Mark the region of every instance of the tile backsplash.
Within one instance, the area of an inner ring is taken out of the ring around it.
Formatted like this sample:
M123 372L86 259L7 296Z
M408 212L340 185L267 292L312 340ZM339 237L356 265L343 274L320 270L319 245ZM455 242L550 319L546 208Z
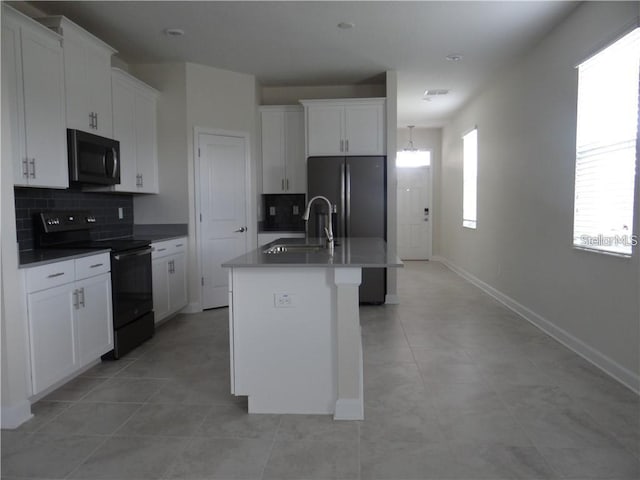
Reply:
M15 187L16 226L19 251L34 249L33 216L41 211L68 210L88 210L97 218L97 226L92 230L92 234L95 239L102 239L129 236L133 234L133 196L129 194L103 193L85 192L73 189L63 190L39 188L27 188ZM118 208L123 208L123 219L118 218Z

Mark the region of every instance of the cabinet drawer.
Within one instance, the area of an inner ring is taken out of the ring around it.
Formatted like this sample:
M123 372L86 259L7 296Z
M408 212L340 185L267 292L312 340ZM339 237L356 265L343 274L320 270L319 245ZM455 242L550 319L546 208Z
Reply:
M80 258L75 260L75 277L77 280L94 276L111 271L110 270L110 253L106 253Z
M74 259L26 269L26 289L28 293L46 289L72 282L75 278Z
M160 258L177 253L186 251L187 241L187 237L183 237L175 239L152 243L151 245L152 249L152 259Z

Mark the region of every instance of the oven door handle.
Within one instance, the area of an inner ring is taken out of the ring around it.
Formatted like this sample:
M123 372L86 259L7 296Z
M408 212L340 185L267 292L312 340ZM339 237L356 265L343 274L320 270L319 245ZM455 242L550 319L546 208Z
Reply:
M114 255L114 257L113 258L117 261L124 258L137 256L141 256L149 254L151 254L152 250L153 249L149 248L141 251L137 251L129 253L120 254Z

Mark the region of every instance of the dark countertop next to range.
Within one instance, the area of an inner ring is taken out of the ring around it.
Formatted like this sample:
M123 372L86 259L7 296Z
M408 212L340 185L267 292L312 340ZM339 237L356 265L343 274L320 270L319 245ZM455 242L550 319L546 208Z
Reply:
M110 249L39 249L19 252L19 268L29 268L53 263L78 258L105 253L110 253Z
M389 254L386 247L386 242L381 238L337 238L333 256L325 249L315 252L291 252L275 254L264 253L270 246L278 244L295 245L316 244L323 243L325 239L314 238L310 239L292 238L283 238L270 243L260 248L251 251L246 254L222 263L222 266L227 268L298 267L317 267L328 268L351 267L371 268L388 267L402 267L404 263L395 255Z
M137 240L147 240L151 243L179 238L188 236L188 224L133 224L133 238Z

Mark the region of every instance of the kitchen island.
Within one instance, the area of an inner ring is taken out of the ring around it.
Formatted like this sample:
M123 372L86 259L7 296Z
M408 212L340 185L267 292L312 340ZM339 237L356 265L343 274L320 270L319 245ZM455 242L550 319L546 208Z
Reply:
M313 246L321 243L321 239L281 239L227 262L222 266L229 268L229 305L231 372L231 390L234 395L247 395L249 413L332 414L335 419L356 420L364 418L362 341L360 332L358 289L363 268L401 267L402 263L395 255L388 254L384 240L376 238L339 238L332 256L327 249ZM275 246L280 253L264 253Z

